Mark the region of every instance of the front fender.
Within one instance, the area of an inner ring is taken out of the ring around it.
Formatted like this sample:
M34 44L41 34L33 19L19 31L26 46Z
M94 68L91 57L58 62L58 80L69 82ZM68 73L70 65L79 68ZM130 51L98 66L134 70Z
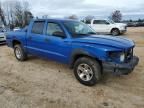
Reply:
M84 45L84 43L81 48L75 49L72 51L71 58L72 58L76 55L84 55L89 56L95 58L96 58L101 61L106 61L108 57L107 54L107 52L112 51L121 51L121 49L108 46L100 45L92 44L88 44Z
M87 49L86 50L86 46L85 48L81 48L73 50L72 54L71 55L70 63L70 67L72 67L76 59L83 56L87 56L95 59L99 61L101 61L105 60L105 55L106 55L104 51L97 50L93 50L89 48Z
M69 64L71 68L72 68L76 59L80 57L85 56L94 57L94 56L84 49L80 48L78 49L73 50L72 54L71 55Z

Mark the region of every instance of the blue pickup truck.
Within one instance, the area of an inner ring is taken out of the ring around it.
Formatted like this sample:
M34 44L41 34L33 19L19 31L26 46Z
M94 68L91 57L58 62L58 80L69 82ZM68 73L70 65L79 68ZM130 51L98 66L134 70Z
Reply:
M133 71L133 70L139 61L138 57L133 55L133 50L135 45L133 41L125 38L100 35L97 35L95 31L91 28L85 24L81 22L73 20L59 19L35 19L37 20L32 20L28 27L22 30L13 32L8 32L6 35L6 40L8 47L14 48L14 53L17 60L22 61L26 60L28 55L34 55L46 58L57 61L62 63L67 64L74 70L74 74L77 80L81 83L88 86L93 86L101 79L104 72L111 72L117 75L124 75L128 74Z

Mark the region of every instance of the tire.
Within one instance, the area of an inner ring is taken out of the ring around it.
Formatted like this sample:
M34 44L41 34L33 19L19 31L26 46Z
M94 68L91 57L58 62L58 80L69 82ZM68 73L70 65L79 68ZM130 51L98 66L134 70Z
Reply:
M101 78L102 74L101 73L101 68L98 62L97 61L92 59L88 57L83 57L81 58L80 58L75 62L74 67L74 74L76 78L80 83L85 85L88 86L92 86L96 84Z
M19 44L17 45L15 45L14 48L14 52L15 56L18 61L25 61L27 59L27 55L24 51L21 45Z
M121 34L120 33L119 29L112 29L111 33L113 36L117 36Z

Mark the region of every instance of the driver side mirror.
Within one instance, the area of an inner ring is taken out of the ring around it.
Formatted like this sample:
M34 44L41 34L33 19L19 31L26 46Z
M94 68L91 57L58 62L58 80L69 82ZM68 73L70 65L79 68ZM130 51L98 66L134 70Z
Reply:
M107 25L111 24L107 22L106 22Z
M57 31L55 32L51 35L59 37L64 38L66 37L64 33L59 31Z

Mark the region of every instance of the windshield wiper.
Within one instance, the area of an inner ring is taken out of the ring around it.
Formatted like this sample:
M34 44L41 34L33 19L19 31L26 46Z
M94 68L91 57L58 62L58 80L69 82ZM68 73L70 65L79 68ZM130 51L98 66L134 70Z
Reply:
M78 33L74 35L86 35L93 34L97 34L94 32L89 32L84 34L82 33Z
M76 36L80 37L78 36L86 36L96 34L98 33L93 32L89 32L85 34L81 33L77 33L73 34L74 38Z
M89 35L87 34L77 33L79 34L73 34L76 35Z
M96 34L98 33L93 32L89 32L86 34Z

